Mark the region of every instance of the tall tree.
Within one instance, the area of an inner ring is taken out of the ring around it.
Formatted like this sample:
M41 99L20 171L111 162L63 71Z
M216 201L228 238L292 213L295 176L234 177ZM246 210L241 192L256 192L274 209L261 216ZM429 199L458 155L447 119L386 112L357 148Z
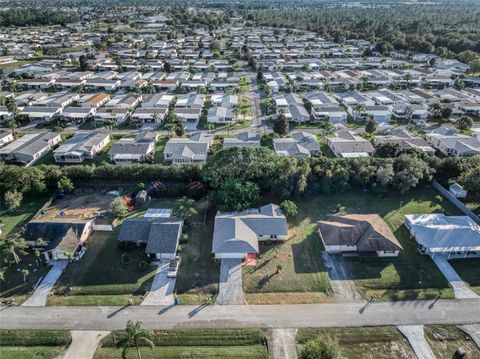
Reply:
M1 240L0 243L1 252L3 256L6 263L11 263L12 259L18 266L21 260L20 256L27 254L26 250L29 248L25 240L21 237L17 235L11 235L13 236L8 236Z
M128 357L126 355L129 348L135 347L137 359L141 359L140 346L147 346L153 349L154 345L153 340L153 334L150 330L145 329L142 322L137 320L136 324L129 320L127 323L125 331L122 332L120 338L117 343L117 347L122 349L122 358L125 359Z

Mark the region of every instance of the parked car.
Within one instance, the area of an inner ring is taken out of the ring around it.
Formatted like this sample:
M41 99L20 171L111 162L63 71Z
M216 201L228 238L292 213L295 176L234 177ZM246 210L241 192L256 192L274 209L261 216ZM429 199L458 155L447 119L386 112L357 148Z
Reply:
M178 259L174 259L170 260L169 266L167 272L167 277L170 278L176 278L177 276L178 269L181 261L180 258L176 258Z

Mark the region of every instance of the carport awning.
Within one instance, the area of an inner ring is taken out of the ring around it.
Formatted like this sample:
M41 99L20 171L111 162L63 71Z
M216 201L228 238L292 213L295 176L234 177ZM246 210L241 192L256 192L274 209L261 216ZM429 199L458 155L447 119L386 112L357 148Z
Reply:
M476 251L480 251L480 246L463 246L459 247L432 247L428 248L429 251L435 253L442 253L459 252Z

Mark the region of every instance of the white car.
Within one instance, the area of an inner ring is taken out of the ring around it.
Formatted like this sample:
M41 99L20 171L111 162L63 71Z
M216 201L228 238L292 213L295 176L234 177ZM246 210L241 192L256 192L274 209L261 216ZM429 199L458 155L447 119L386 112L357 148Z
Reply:
M180 263L180 259L171 259L169 265L167 272L167 277L170 278L176 278L178 270Z

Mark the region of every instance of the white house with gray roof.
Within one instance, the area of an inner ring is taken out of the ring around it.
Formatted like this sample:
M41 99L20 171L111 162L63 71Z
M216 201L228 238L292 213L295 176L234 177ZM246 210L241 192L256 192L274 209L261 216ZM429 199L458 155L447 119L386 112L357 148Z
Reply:
M238 147L260 147L260 136L258 133L246 131L238 133L236 138L232 138L226 137L223 141L223 148Z
M372 146L371 142L360 137L347 130L340 130L336 135L336 137L328 138L327 143L329 147L335 155L336 157L343 158L348 158L367 157L371 155L374 151L373 144Z
M145 162L153 159L155 151L155 141L149 140L139 140L128 138L122 139L114 143L108 153L110 160L116 164L129 164L134 163Z
M0 159L9 162L16 162L29 165L37 160L53 148L57 144L61 141L61 135L55 132L43 132L39 133L27 134L12 142L0 149Z
M209 148L213 140L213 136L201 132L193 134L190 138L171 138L166 144L164 150L164 161L174 164L204 163L206 162Z
M444 154L448 156L463 157L476 155L480 155L480 134L470 136L457 133L455 130L442 127L426 135L427 142Z
M216 259L231 258L245 258L250 254L259 254L259 242L266 241L283 241L287 238L288 230L287 220L278 205L269 204L256 209L247 210L242 212L228 213L224 213L218 212L215 218L212 251Z
M110 134L103 132L90 132L88 133L81 133L75 135L60 146L54 151L54 158L57 163L80 163L87 159L93 159L110 141Z
M316 137L310 133L302 132L292 132L292 138L283 138L273 139L273 144L274 150L277 155L284 156L291 156L299 159L311 157L314 154L319 152L320 148Z

